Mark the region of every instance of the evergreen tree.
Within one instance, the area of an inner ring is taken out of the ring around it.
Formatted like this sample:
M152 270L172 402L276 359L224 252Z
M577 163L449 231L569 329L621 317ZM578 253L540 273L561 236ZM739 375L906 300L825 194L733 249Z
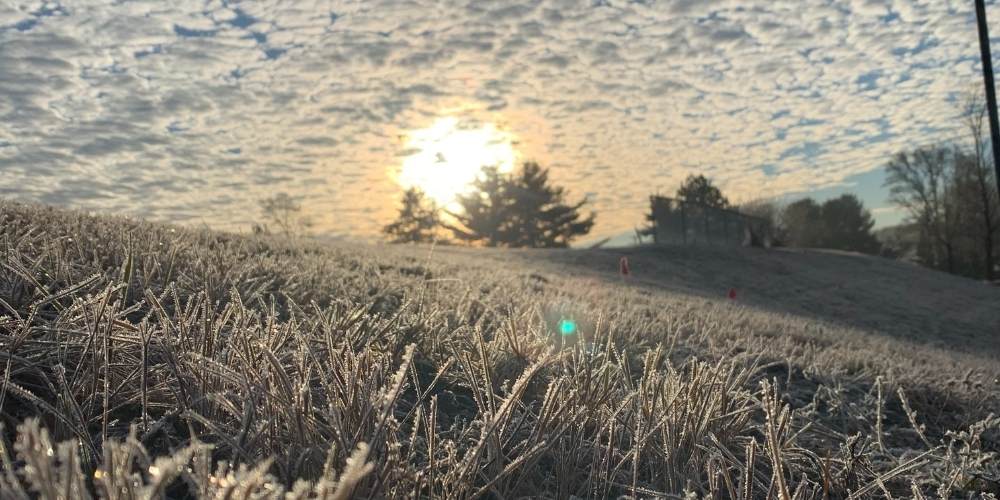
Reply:
M869 212L855 195L845 194L837 198L829 199L821 205L811 198L805 198L790 204L782 211L781 218L782 231L789 245L799 247L837 249L872 254L880 253L881 245L872 232L874 222Z
M827 200L821 208L823 236L820 247L852 251L871 254L879 253L881 246L872 231L874 222L869 211L865 209L861 201L854 194L845 194L839 197Z
M416 188L410 188L405 191L401 201L402 205L396 220L391 224L384 226L383 231L390 238L392 243L409 243L430 242L435 239L436 230L440 223L438 210L433 201L429 200L422 191Z
M730 208L729 200L721 193L720 189L713 184L711 180L702 175L695 176L689 175L677 192L676 197L680 200L690 203L696 203L715 208Z
M646 238L656 236L656 219L653 206L654 207L653 198L651 198L650 209L644 216L644 225L636 229L637 236L639 237L641 243L641 238Z
M472 184L473 190L457 197L456 201L462 210L456 213L450 211L446 212L455 220L454 224L444 226L451 231L456 239L469 243L477 243L492 247L505 245L510 225L509 217L512 201L509 194L509 180L494 166L483 167L481 174Z
M823 228L822 207L811 198L803 198L786 206L782 212L780 217L784 235L786 239L785 243L790 246L811 248L823 246L825 229Z
M517 174L510 179L509 190L513 200L508 238L511 246L536 247L567 247L573 237L588 234L594 223L594 214L582 219L578 211L585 205L586 199L571 205L564 204L565 189L561 187L551 186L548 177L548 171L535 162L527 162Z
M494 167L484 168L482 176L474 182L472 192L458 197L458 204L463 208L460 213L451 214L457 223L449 226L457 239L489 246L529 247L567 247L572 239L588 233L593 226L595 217L593 213L586 217L581 217L580 210L585 204L586 199L574 204L565 203L565 188L550 185L548 170L533 162L527 162L515 175L503 175Z

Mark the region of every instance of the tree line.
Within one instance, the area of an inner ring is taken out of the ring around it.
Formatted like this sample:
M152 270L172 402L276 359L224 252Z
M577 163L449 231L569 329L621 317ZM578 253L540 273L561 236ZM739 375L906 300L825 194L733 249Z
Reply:
M997 242L1000 238L1000 207L987 127L987 108L981 94L976 93L966 97L960 117L969 139L964 146L943 144L923 147L897 153L886 166L891 201L907 212L906 224L897 228L890 237L898 253L907 255L924 265L951 273L990 280L996 279L998 262Z
M875 232L871 214L854 194L846 194L820 203L808 197L785 204L766 200L732 206L726 197L703 176L690 176L677 193L677 198L719 208L730 208L767 220L775 243L784 246L838 249L912 260L928 267L977 279L996 280L1000 275L1000 204L987 126L987 109L982 93L967 94L958 113L967 138L960 143L924 146L898 152L887 161L885 186L889 191L889 202L906 212L903 224ZM650 234L653 215L648 213L646 226L639 234Z
M596 219L595 212L583 215L586 199L568 203L566 188L556 186L549 180L549 170L530 160L513 173L503 173L493 166L484 167L467 192L458 195L453 207L440 207L419 188L410 188L403 192L398 213L394 221L382 228L382 232L392 243L413 243L464 244L495 247L536 247L555 248L568 247L573 240L590 232ZM280 234L286 237L294 237L305 233L313 223L302 214L302 203L286 193L278 193L259 202L264 222L252 225L254 234Z
M734 210L765 220L771 229L771 239L775 245L836 249L913 260L931 268L976 278L996 280L1000 263L1000 205L987 131L987 110L981 94L969 94L959 113L969 139L965 145L945 144L915 148L896 153L885 165L889 201L907 213L902 225L875 231L872 215L856 195L846 194L820 202L808 197L785 203L765 200L734 205L711 180L703 175L690 175L676 191L676 199L711 207ZM591 232L597 214L583 214L587 199L569 202L566 190L551 183L548 170L535 162L526 162L513 173L502 173L495 167L484 167L469 189L446 207L440 207L416 187L404 191L397 218L381 230L394 243L438 242L497 247L568 247L572 241ZM308 225L308 221L298 216L301 207L285 194L264 201L262 207L272 226L287 234ZM654 234L655 221L651 210L646 216L646 225L638 230L640 237ZM254 227L257 232L268 232L267 225Z
M883 249L873 232L874 220L862 202L854 194L845 194L820 203L809 196L787 204L782 204L772 200L759 200L737 205L732 204L712 180L702 175L690 175L681 185L674 196L677 200L713 208L731 210L763 220L769 229L772 244L779 246L825 248L879 254ZM640 237L651 236L655 231L655 217L651 207L645 218L646 225L638 230Z
M456 242L489 247L522 247L565 248L576 238L588 234L594 225L596 214L592 212L585 216L581 211L586 204L586 199L568 203L566 190L551 183L548 170L535 162L525 162L515 173L503 173L493 166L484 167L468 192L458 195L455 204L458 209L440 207L417 188L410 188L403 193L397 219L383 228L383 232L393 243L418 243L427 242L450 243Z

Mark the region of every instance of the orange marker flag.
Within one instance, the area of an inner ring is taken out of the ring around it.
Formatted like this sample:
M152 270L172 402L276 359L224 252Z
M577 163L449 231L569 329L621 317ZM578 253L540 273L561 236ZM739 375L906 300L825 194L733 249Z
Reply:
M737 296L737 292L735 288L730 288L728 292L728 298L732 300L736 300Z
M628 258L624 256L620 258L619 267L620 274L624 277L630 276L630 270Z

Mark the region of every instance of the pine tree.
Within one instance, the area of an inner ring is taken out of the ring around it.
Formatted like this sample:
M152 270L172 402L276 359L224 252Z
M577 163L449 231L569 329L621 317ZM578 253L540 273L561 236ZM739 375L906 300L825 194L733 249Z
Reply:
M392 243L414 243L435 241L436 230L440 224L438 210L433 201L429 200L422 191L416 188L410 188L404 192L401 201L402 205L396 220L383 228L383 233L390 237Z
M690 174L678 190L676 195L678 199L690 203L696 203L710 207L723 209L730 208L729 200L721 193L720 189L713 184L711 180L702 175L695 176Z
M509 180L494 166L483 167L481 176L472 183L473 191L458 196L456 202L461 208L461 212L446 211L454 220L455 224L446 224L446 228L451 231L456 239L469 243L478 243L490 247L505 246L511 222L509 220L512 202L509 193Z
M874 222L870 213L856 196L851 194L845 194L839 197L827 200L821 207L822 225L824 231L822 247L872 254L878 254L882 246L872 232Z
M881 244L872 232L874 222L870 213L856 196L851 194L845 194L819 204L811 198L804 198L788 205L781 213L781 223L789 245L799 247L826 248L877 254L881 249Z
M533 162L527 162L515 175L503 175L494 167L484 168L483 174L474 184L474 191L457 199L463 211L452 215L457 223L449 227L458 239L488 246L533 247L567 247L573 238L589 233L594 224L595 213L583 218L579 212L587 200L572 204L565 204L565 188L550 185L548 170Z
M823 225L822 208L814 199L806 197L789 204L783 209L780 218L782 227L786 236L786 242L789 246L813 248L823 246L825 229Z
M654 208L656 205L656 199L661 197L657 194L650 197L650 207L648 212L644 216L644 225L635 229L636 232L637 242L641 244L644 238L655 237L657 228Z
M509 188L513 199L512 223L508 232L508 239L512 246L539 247L567 247L571 239L576 236L587 234L594 224L594 215L581 219L579 211L585 204L586 199L570 206L564 203L565 188L551 186L548 177L548 171L535 162L529 162L524 164L521 170L511 179Z

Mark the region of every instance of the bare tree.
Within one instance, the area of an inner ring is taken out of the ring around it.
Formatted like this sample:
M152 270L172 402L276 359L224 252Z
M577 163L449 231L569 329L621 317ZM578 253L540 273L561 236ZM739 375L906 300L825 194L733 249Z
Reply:
M962 111L963 122L972 140L972 149L970 154L958 156L956 164L956 184L963 195L960 201L969 209L972 226L972 237L977 240L982 249L982 260L985 278L992 281L994 277L995 243L1000 222L1000 202L994 189L993 168L988 137L987 109L982 92L972 91L967 96Z
M782 245L786 243L787 237L784 226L781 223L781 217L784 210L785 206L780 200L771 198L758 198L742 203L736 207L739 212L759 219L765 222L768 231L774 245Z
M287 236L295 236L302 232L311 225L309 221L301 215L302 207L300 203L286 193L282 192L260 201L261 210L266 221L273 224L281 233ZM267 232L266 224L262 231Z
M944 147L924 147L911 152L899 152L886 166L887 178L885 184L890 187L890 200L908 211L912 220L920 227L921 238L927 241L930 255L920 256L928 265L954 273L956 269L956 242L958 231L954 191L948 188L954 172L954 151Z
M981 92L971 91L961 106L961 120L969 136L968 144L961 146L939 145L896 154L886 168L891 200L909 212L911 221L919 230L915 246L919 260L928 265L953 273L992 280L996 278L997 242L1000 237L1000 198L994 188L995 178L988 131L988 111Z

